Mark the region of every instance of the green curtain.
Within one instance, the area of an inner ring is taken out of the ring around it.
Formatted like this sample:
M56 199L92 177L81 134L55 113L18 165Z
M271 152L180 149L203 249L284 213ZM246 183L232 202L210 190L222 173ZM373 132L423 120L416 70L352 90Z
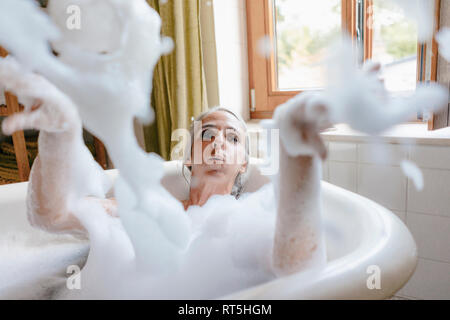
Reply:
M205 79L202 57L202 45L200 33L200 0L168 0L164 3L157 0L146 0L160 15L162 20L162 28L161 33L172 38L175 44L175 50L170 54L162 57L155 68L153 82L153 88L151 100L155 111L156 119L152 125L144 127L145 144L147 152L156 152L165 159L170 160L171 149L177 142L171 142L171 133L178 128L184 128L188 129L191 122L191 118L208 109Z

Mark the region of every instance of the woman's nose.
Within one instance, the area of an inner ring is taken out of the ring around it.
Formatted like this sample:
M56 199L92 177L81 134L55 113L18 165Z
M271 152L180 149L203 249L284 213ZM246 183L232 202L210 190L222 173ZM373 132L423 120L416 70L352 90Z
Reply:
M225 139L222 133L218 133L214 138L214 142L213 140L214 146L214 148L218 148L222 147L222 149L225 145L224 143Z
M222 156L225 151L225 142L224 144L225 139L223 138L222 134L219 134L215 136L213 142L213 146L212 153L210 153L214 156Z

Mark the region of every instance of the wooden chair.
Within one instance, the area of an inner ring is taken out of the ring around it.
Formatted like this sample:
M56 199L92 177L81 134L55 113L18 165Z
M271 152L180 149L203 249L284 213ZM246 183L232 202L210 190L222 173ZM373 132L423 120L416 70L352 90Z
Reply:
M28 181L30 170L29 162L24 133L23 131L17 131L12 136L13 143L17 164L19 177L20 181ZM20 105L16 96L9 92L5 92L6 107L0 107L0 116L8 116L23 110L23 107ZM94 137L95 157L96 161L105 169L107 168L107 160L105 148L101 141ZM0 46L0 57L5 57L9 54L5 49Z
M29 177L30 169L25 139L23 131L17 131L12 136L13 143L18 169L18 173L20 181L27 181ZM8 116L14 113L22 111L22 107L19 104L17 97L9 92L5 92L6 107L0 107L0 116ZM0 47L0 57L5 57L9 54L4 48Z

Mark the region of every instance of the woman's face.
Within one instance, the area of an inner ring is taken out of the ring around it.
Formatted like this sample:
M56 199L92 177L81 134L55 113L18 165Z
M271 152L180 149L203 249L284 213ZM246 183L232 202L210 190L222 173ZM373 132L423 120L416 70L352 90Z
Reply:
M239 120L229 113L224 111L217 111L208 115L199 122L194 124L194 140L192 150L192 155L190 165L192 165L192 176L199 180L204 179L219 179L228 181L233 184L238 173L243 173L246 169L246 136L245 129L242 125Z

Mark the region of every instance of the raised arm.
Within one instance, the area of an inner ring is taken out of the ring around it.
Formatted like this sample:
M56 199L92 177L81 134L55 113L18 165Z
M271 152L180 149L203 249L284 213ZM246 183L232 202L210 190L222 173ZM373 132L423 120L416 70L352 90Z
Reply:
M280 130L280 169L277 183L275 183L277 197L277 217L273 253L273 263L274 271L279 275L287 275L311 267L319 267L326 264L326 253L322 227L322 217L320 187L322 168L321 164L326 155L326 149L320 135L320 131L328 126L327 117L327 107L318 95L305 93L297 96L277 108L273 118L275 127Z
M11 116L4 120L2 127L4 134L11 134L17 130L32 129L40 130L38 143L39 155L35 160L31 171L27 197L27 214L31 224L51 232L58 232L85 235L85 230L76 217L72 214L71 210L78 200L90 196L91 201L107 201L102 199L110 187L110 182L100 166L96 163L83 141L82 134L82 124L76 108L70 99L44 78L36 74L25 72L12 58L0 59L0 83L8 89L18 95L20 100L28 102L32 107L28 110Z
M273 255L273 265L275 272L281 275L290 274L307 268L324 266L326 262L326 252L322 221L321 189L320 184L322 173L322 161L326 156L326 149L319 132L331 125L330 121L331 117L330 101L321 93L306 92L296 96L277 108L273 118L273 125L280 130L280 169L275 191L278 196L277 211L277 221L275 233ZM368 62L363 67L363 71L368 74L378 75L381 65L376 62ZM383 83L382 78L377 79Z

